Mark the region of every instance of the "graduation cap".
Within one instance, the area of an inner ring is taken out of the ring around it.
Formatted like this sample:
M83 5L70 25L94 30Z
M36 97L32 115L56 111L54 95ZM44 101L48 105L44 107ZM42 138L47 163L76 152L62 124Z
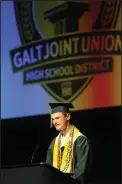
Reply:
M68 109L73 108L75 107L70 103L66 102L58 102L56 103L49 103L49 104L51 108L50 114L51 113L52 114L58 112L68 113L71 111ZM52 120L51 122L51 128L52 126Z

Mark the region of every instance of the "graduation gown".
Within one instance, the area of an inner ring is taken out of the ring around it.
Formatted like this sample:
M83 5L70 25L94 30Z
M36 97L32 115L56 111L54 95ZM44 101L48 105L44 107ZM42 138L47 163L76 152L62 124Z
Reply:
M87 175L89 172L91 167L92 159L92 152L90 144L88 138L82 134L82 135L79 136L75 141L74 150L74 154L72 166L72 174L73 172L72 178L80 180L82 184L83 183L84 184L86 180ZM48 149L46 160L46 164L47 163L51 165L53 165L53 151L55 140L55 138L54 138L50 145ZM63 152L63 149L62 150Z

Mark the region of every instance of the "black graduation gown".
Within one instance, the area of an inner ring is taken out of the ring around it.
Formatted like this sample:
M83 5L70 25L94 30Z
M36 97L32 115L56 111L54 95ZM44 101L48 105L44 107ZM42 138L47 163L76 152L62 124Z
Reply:
M81 183L85 183L87 175L91 167L92 159L92 153L91 146L87 137L83 135L81 135L75 140L74 153L74 154L72 166L73 169L72 170L73 175L71 176L75 179L77 179L81 181ZM53 151L55 140L54 138L50 145L48 149L46 160L46 164L47 163L51 165L53 164Z

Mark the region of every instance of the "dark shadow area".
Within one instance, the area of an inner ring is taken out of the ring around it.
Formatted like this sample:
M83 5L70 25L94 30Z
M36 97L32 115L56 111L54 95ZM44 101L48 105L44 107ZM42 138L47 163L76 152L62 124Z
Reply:
M121 107L113 107L111 108L96 109L84 111L78 111L72 112L72 123L81 130L81 132L87 136L90 139L93 151L93 161L92 170L89 177L89 182L97 184L111 184L109 183L119 184L121 179L120 169L121 167ZM11 166L21 164L30 164L34 150L39 143L39 147L37 149L33 158L33 163L40 162L45 162L47 150L49 145L51 141L57 134L54 128L50 129L50 115L44 115L42 116L30 117L14 119L2 120L1 131L1 138L2 160L1 158L2 163L1 166L3 168L7 166Z

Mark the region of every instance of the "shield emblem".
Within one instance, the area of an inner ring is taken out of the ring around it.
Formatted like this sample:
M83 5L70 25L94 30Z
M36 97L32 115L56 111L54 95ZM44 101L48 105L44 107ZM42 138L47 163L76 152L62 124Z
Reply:
M18 28L20 35L21 41L23 45L35 42L48 40L53 39L53 43L49 48L49 44L45 43L45 51L43 51L44 58L48 60L43 60L40 66L34 67L30 69L25 69L23 73L23 78L25 79L29 71L35 71L35 68L39 67L40 71L44 70L44 72L39 74L46 78L43 80L39 80L38 83L51 95L58 101L67 101L71 102L78 96L82 93L92 80L94 76L92 75L84 75L82 70L82 75L76 75L78 71L84 69L79 66L88 62L81 54L78 58L73 57L71 58L67 56L67 52L71 52L70 47L71 49L71 40L65 41L64 36L70 34L74 34L75 32L79 32L79 23L84 13L88 11L88 2L76 2L72 1L70 2L54 1L46 2L36 1L32 1L24 2L14 2L17 24L18 22ZM75 46L77 40L75 40L72 48L74 53L77 50ZM59 38L63 38L65 42L60 42L59 43ZM74 73L74 66L76 62L78 65L75 69ZM55 60L55 56L58 52L58 56ZM61 58L62 55L65 55L65 58ZM24 80L24 85L27 82ZM57 38L57 44L55 41ZM41 55L38 56L41 58ZM47 57L50 56L50 59Z

